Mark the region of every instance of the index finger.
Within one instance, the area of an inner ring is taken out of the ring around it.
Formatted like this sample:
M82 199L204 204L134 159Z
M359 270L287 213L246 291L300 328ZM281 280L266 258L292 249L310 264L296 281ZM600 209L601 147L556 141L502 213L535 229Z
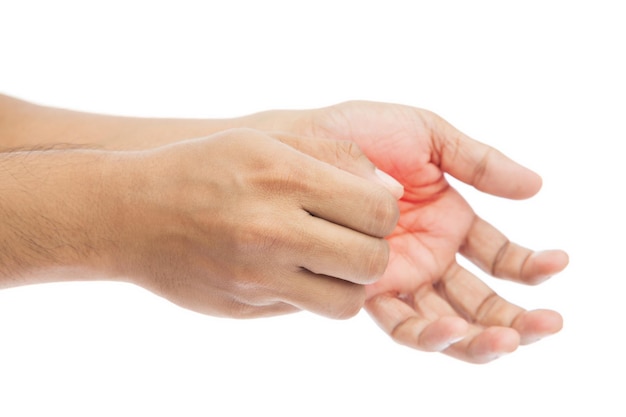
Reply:
M541 178L537 174L514 161L496 149L473 139L461 132L439 116L433 115L431 126L431 135L440 167L446 172L481 191L498 196L515 199L522 199L530 197L537 193L541 187Z
M568 257L566 253L560 250L553 250L536 252L521 246L511 241L497 229L476 215L465 240L460 249L460 253L484 271L495 277L507 279L518 282L529 284L537 284L564 269L568 263Z

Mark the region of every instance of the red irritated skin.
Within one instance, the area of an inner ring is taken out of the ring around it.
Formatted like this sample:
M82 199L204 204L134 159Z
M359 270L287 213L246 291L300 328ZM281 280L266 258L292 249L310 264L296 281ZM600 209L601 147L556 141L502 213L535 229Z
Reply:
M64 144L119 151L115 155L136 174L130 184L121 184L130 189L151 190L153 200L168 209L156 210L161 223L176 217L171 195L150 182L150 178L167 178L176 185L204 184L175 166L193 167L198 155L206 155L203 168L210 172L211 162L220 160L210 151L221 139L166 146L189 138L206 137L226 129L243 127L259 130L250 136L269 149L277 149L276 141L299 152L298 157L280 147L281 163L286 160L287 170L301 174L292 164L302 164L302 154L376 184L378 208L370 204L356 223L346 225L358 234L371 237L377 242L368 251L388 249L386 268L381 268L382 252L366 260L351 254L350 273L333 283L352 294L344 305L328 289L299 295L288 303L284 294L272 298L269 291L258 291L260 279L251 284L220 288L221 294L245 288L265 296L252 300L240 294L219 307L204 308L214 296L186 303L181 289L193 281L193 273L178 274L179 280L167 280L161 268L153 267L154 275L161 277L150 282L144 273L137 282L183 305L211 313L224 314L227 305L238 306L236 316L275 314L306 308L334 317L348 317L356 312L361 301L375 321L397 342L425 351L438 351L468 362L483 363L515 350L521 344L529 343L561 330L562 316L550 310L527 311L500 298L485 283L455 262L457 254L467 258L491 275L525 284L538 284L567 266L568 256L561 250L535 252L518 245L477 215L457 191L444 179L446 173L487 193L513 199L531 198L541 187L541 178L491 147L469 138L434 113L408 106L368 102L348 102L321 109L291 111L277 110L224 120L130 118L90 114L39 106L0 95L0 135L6 147L28 147ZM262 167L264 151L239 132L228 157L246 166ZM201 242L198 234L182 238L181 230L167 232L181 245L162 259L183 265L188 250ZM158 261L157 250L151 258L149 246L136 245L121 252L130 271L133 257ZM308 193L322 199L325 194L302 181L290 191L302 198ZM307 272L331 272L333 252L339 245L327 243L325 266ZM290 234L268 221L255 235L276 231L288 243ZM321 168L307 159L308 181L319 181L315 173ZM121 220L136 219L137 225L149 222L149 215L142 219L134 209ZM224 182L223 190L241 187L245 181L240 177ZM405 189L380 178L373 166L395 178ZM289 253L280 242L273 253L284 263ZM255 152L259 159L247 165L239 153ZM329 223L340 224L351 216L344 214L325 218ZM90 165L99 176L111 171L96 164ZM265 190L282 190L280 197L291 194L281 187L256 187ZM231 203L228 210L241 215L251 216ZM113 185L100 191L108 198L115 194ZM327 214L351 207L344 198L345 206L323 211ZM234 247L254 248L247 231L244 245ZM294 209L282 200L281 213ZM100 194L88 196L96 201L108 201ZM391 209L393 198L402 194L401 200ZM334 199L339 193L326 181ZM212 265L197 263L197 272ZM245 267L232 275L245 277ZM318 307L303 304L311 297ZM107 180L114 184L120 177L115 175ZM250 198L248 204L267 204ZM156 148L153 152L127 152ZM332 307L322 307L324 297ZM304 243L300 253L311 250ZM340 275L349 271L338 269L333 272ZM79 176L86 177L90 170L83 170ZM331 143L335 141L342 143L335 149ZM379 243L384 234L386 246ZM364 250L352 244L352 250Z

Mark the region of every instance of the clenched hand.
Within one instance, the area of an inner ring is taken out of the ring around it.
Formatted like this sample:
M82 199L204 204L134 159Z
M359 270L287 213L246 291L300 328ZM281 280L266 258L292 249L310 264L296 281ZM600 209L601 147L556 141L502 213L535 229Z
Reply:
M187 308L209 314L236 317L254 317L279 314L305 309L328 317L343 318L354 315L362 308L365 297L365 285L382 277L388 262L388 243L384 239L395 227L398 217L397 199L402 187L384 181L370 161L350 142L320 140L318 146L310 147L310 140L288 135L277 137L247 129L233 129L202 139L187 141L145 151L127 153L118 164L128 172L128 193L121 211L123 222L116 237L119 250L111 266L114 272Z

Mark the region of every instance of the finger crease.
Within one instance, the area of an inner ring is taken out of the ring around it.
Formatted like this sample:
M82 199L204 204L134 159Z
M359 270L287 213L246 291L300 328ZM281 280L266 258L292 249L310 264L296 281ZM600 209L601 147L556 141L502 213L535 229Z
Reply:
M507 239L499 249L494 258L493 262L491 266L491 275L495 277L497 277L496 273L499 265L504 257L509 247L511 242Z
M487 169L489 159L491 156L493 150L492 148L488 148L484 155L475 167L473 175L472 182L471 182L474 186L478 186L478 185L482 180Z
M389 335L393 338L392 339L401 344L409 345L410 347L413 343L417 344L413 347L419 346L421 331L426 326L419 326L420 330L414 333L416 339L412 342L403 338L401 338L399 334L401 329L411 321L416 321L418 324L421 320L417 317L412 316L407 318L400 323L395 326Z
M414 317L409 317L407 318L396 325L393 328L390 333L391 337L395 340L398 340L398 338L397 334L400 328L404 326L407 322L413 318Z
M519 330L518 325L519 324L518 321L522 320L524 316L525 316L527 312L525 310L521 311L512 318L509 325L517 330Z
M493 305L497 302L499 298L498 294L492 291L489 295L485 297L481 303L477 308L474 317L476 322L482 322L484 318L487 314L493 307Z
M528 278L523 274L526 265L530 258L532 254L532 251L529 251L524 259L520 265L519 270L519 276L522 280L526 280Z

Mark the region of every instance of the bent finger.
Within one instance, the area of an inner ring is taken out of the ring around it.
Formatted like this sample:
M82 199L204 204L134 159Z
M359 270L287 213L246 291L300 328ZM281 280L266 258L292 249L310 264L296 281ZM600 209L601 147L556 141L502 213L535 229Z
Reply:
M548 310L528 311L504 299L497 294L488 286L474 275L457 264L453 264L446 272L439 283L438 289L444 298L464 317L469 321L484 327L498 327L514 329L520 336L522 343L529 343L559 331L562 327L562 318L558 313Z
M389 191L381 186L332 166L312 159L308 164L304 160L301 172L300 192L298 198L301 208L313 215L331 222L371 236L381 238L386 236L393 231L399 218L399 210L397 201Z
M315 274L306 270L298 270L291 274L282 281L281 287L277 290L279 299L298 308L326 317L336 319L346 319L355 316L363 307L365 300L365 290L364 286L321 274Z
M424 351L442 351L466 336L468 324L462 319L453 315L433 318L427 318L421 315L403 300L390 294L380 294L366 301L366 309L375 322L397 343L416 349Z
M309 215L298 225L297 240L290 243L296 253L291 260L298 263L293 266L300 266L316 274L332 276L358 284L370 284L378 280L386 270L389 258L389 246L387 241L381 238L376 238L330 222Z
M482 364L490 362L504 355L514 352L520 346L520 336L515 330L503 327L495 327L483 328L476 326L472 326L469 336L453 344L443 352L447 355L471 363Z
M284 143L304 153L338 168L346 171L365 179L384 186L389 190L396 199L400 199L402 197L404 190L402 185L392 177L378 169L367 157L356 143L344 140L309 137L304 137L291 134L284 132L271 132L272 136Z

